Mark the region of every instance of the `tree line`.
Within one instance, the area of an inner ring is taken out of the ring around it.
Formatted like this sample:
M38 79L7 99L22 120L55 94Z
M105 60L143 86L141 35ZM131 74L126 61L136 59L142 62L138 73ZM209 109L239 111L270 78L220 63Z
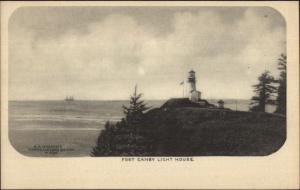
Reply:
M276 108L275 113L282 114L286 115L286 71L287 57L285 54L281 54L279 59L278 60L278 69L280 72L280 74L278 78L273 77L269 71L266 71L261 74L258 79L258 83L254 85L253 86L255 95L252 97L250 105L250 111L257 112L265 112L266 110L266 105L276 105Z

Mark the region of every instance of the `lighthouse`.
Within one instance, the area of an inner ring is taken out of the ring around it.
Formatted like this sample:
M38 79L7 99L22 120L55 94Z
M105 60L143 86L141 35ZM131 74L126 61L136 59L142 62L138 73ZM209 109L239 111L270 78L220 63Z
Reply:
M189 93L196 90L196 80L195 73L192 69L189 73L188 79L189 87Z
M201 92L199 91L197 91L196 86L196 82L195 71L191 70L189 73L188 77L189 89L189 97L190 101L195 102L199 102L201 99Z
M181 85L185 84L187 85L184 85L183 92L184 92L186 88L187 92L187 94L183 93L183 97L181 98L172 98L160 107L164 109L164 112L170 108L181 108L185 107L202 108L217 108L215 105L211 104L206 100L201 98L201 92L197 91L196 84L197 80L196 79L196 75L195 71L191 70L190 70L185 80L179 84ZM222 102L219 103L219 107L223 109L227 109L226 108L222 108Z

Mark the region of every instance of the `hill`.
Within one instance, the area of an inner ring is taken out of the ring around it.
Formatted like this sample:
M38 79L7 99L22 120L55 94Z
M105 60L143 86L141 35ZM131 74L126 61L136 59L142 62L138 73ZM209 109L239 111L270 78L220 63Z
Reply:
M286 137L286 118L281 115L266 113L235 111L228 109L217 108L204 101L200 105L191 104L184 99L180 100L168 100L161 108L153 109L144 114L138 123L132 126L123 120L115 125L107 123L106 128L99 136L97 145L94 149L92 154L95 156L263 156L271 154L275 152L284 144Z
M182 108L162 109L158 108L150 111L145 115L145 127L148 127L156 131L158 135L157 142L157 149L163 152L167 155L187 156L222 155L237 155L241 156L252 155L268 155L278 150L284 144L286 137L286 120L284 116L266 113L245 112L222 109L187 107L180 107Z

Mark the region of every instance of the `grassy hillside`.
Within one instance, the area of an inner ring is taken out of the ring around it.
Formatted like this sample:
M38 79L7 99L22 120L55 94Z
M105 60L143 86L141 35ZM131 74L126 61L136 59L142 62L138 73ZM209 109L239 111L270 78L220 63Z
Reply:
M276 151L282 146L285 141L286 135L286 121L284 116L265 113L260 113L233 111L226 109L190 107L181 107L163 106L160 108L153 109L144 114L142 118L135 126L131 126L124 120L116 125L107 123L105 129L99 136L97 144L92 153L95 156L219 156L249 156L254 155L259 156L268 155Z
M170 155L185 156L190 155L192 156L203 155L268 155L276 151L282 146L285 141L286 135L286 122L285 117L277 115L265 113L243 112L238 112L229 110L198 108L187 107L185 108L161 109L155 109L148 112L145 116L145 123L143 127L149 129L157 135L153 141L160 155Z

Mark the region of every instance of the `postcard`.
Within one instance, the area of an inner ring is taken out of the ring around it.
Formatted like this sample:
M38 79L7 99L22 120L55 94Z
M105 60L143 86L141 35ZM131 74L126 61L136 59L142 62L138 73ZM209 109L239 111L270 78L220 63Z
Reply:
M6 174L2 180L4 188L186 188L295 188L299 185L299 135L299 57L298 5L294 2L11 2L6 2L2 4L1 40L1 96L2 173Z

